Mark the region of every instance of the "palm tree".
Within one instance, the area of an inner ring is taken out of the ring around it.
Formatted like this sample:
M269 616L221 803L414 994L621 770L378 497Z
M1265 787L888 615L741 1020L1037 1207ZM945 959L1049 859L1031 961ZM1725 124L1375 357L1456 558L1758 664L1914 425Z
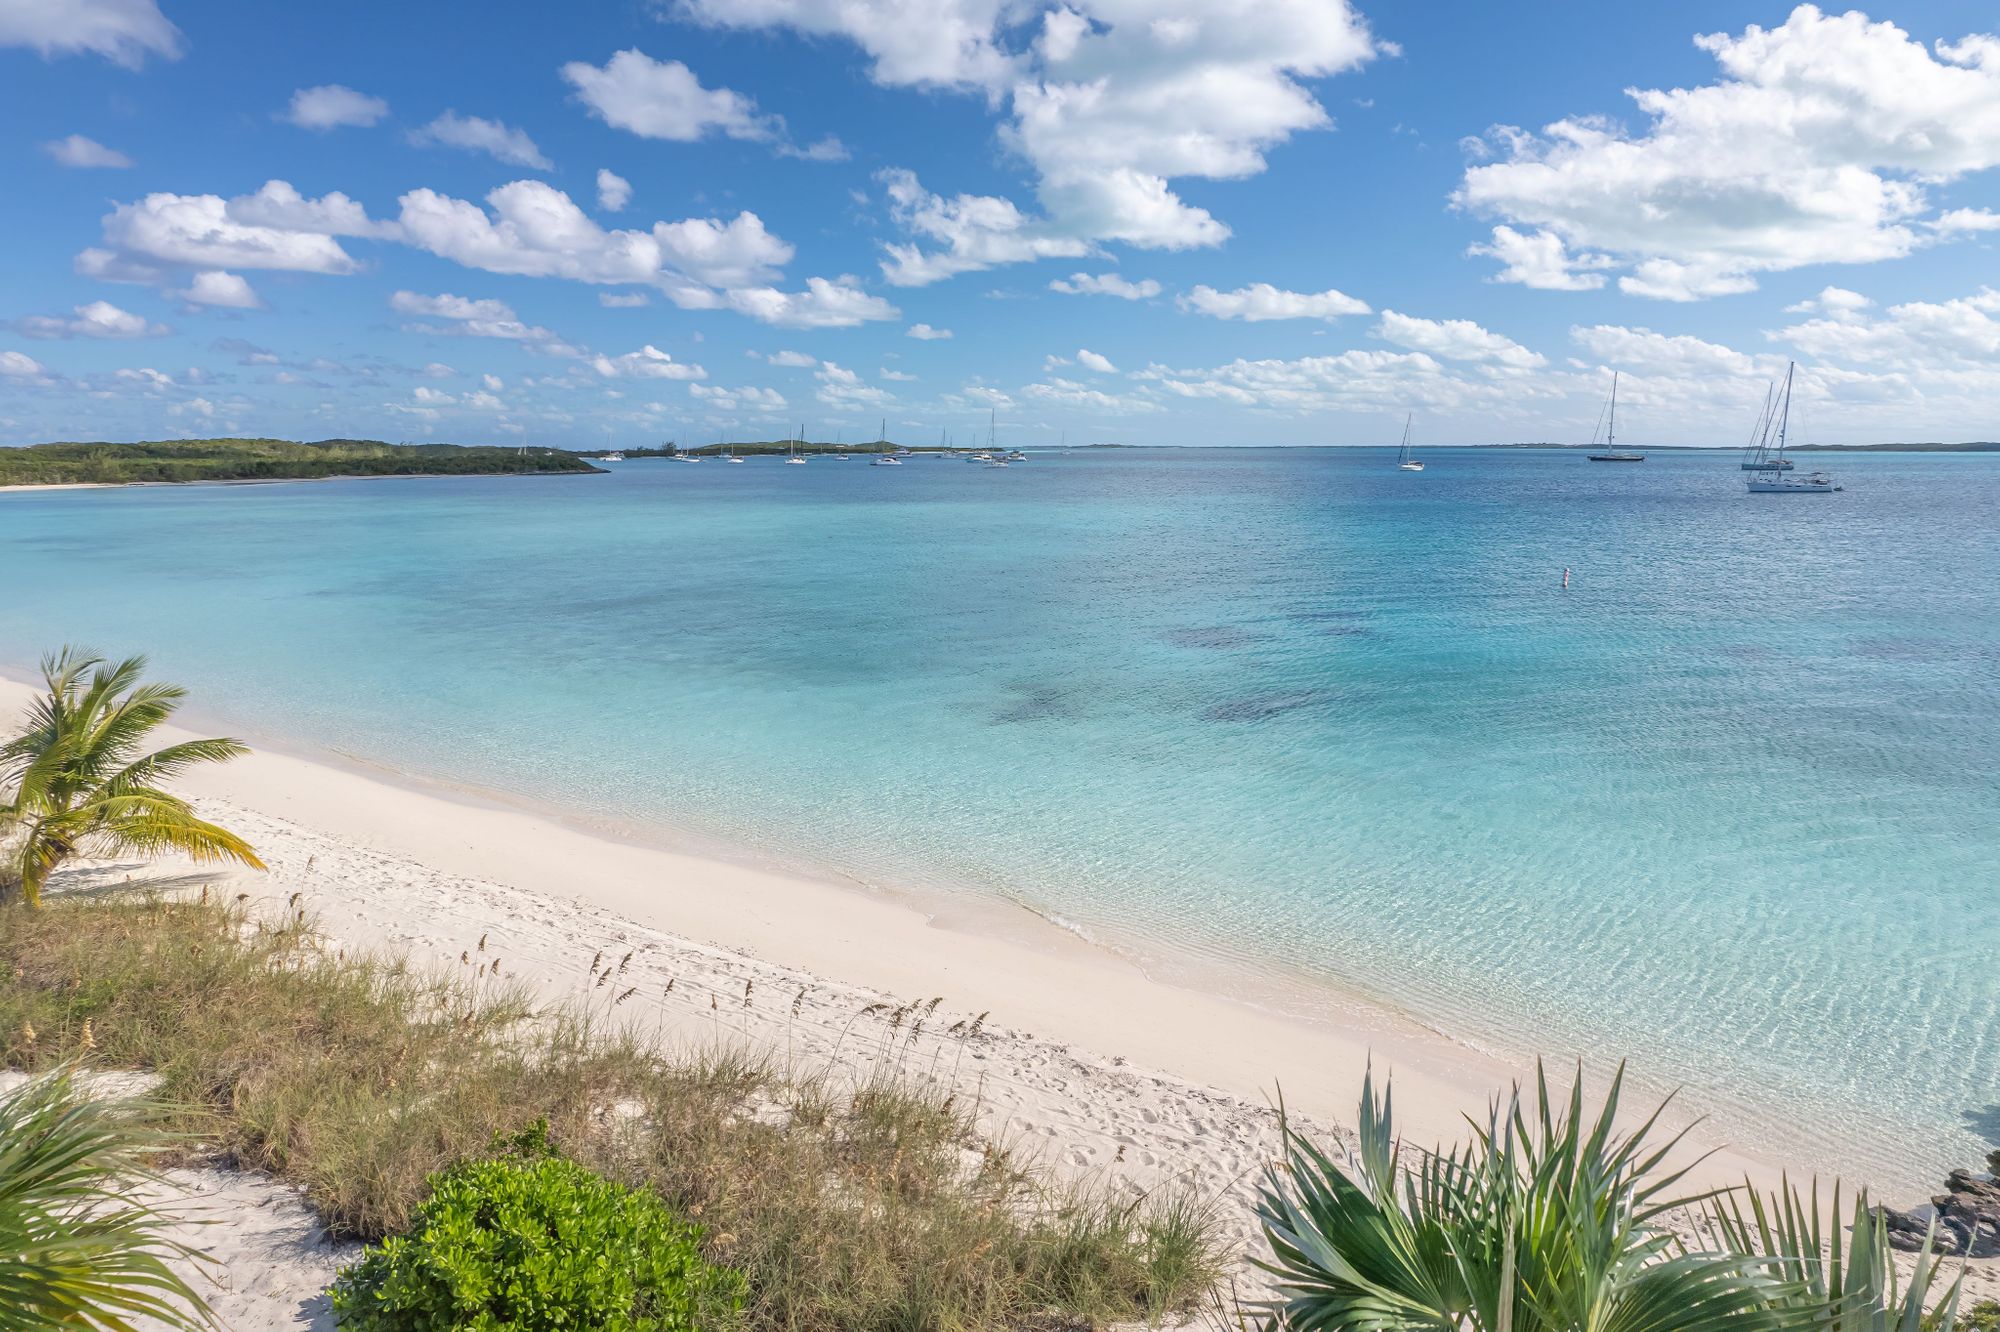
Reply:
M1623 1067L1598 1115L1585 1115L1580 1076L1566 1103L1552 1103L1546 1078L1538 1066L1534 1100L1525 1107L1519 1089L1463 1147L1402 1164L1387 1090L1378 1101L1371 1076L1364 1084L1357 1145L1344 1165L1286 1126L1284 1159L1268 1170L1257 1208L1271 1253L1257 1264L1273 1277L1277 1294L1262 1308L1268 1327L1286 1332L1709 1332L1860 1332L1917 1331L1922 1309L1939 1293L1941 1267L1926 1254L1908 1287L1899 1292L1881 1219L1858 1208L1849 1261L1843 1265L1837 1231L1826 1261L1816 1206L1788 1191L1767 1209L1755 1196L1747 1217L1735 1202L1737 1190L1690 1194L1681 1188L1686 1169L1665 1164L1680 1138L1649 1146L1660 1112L1626 1133L1614 1127ZM1707 1248L1697 1249L1668 1227L1669 1218L1697 1224L1706 1215ZM1954 1289L1944 1292L1940 1318L1925 1329L1952 1327Z
M115 664L80 649L66 648L41 663L47 693L28 708L28 729L0 747L0 794L0 867L32 908L39 906L43 886L58 867L77 855L178 852L203 863L232 861L257 869L265 868L248 844L236 834L197 818L187 802L160 787L195 764L226 761L248 751L233 739L192 740L143 754L145 738L173 715L187 692L176 685L142 683L146 660L136 656Z
M211 1310L168 1261L203 1261L195 1250L169 1237L161 1214L135 1196L133 1187L153 1180L143 1159L166 1144L133 1103L93 1098L77 1089L67 1069L35 1078L0 1098L0 1330L66 1328L127 1332L144 1322L176 1329L212 1327Z

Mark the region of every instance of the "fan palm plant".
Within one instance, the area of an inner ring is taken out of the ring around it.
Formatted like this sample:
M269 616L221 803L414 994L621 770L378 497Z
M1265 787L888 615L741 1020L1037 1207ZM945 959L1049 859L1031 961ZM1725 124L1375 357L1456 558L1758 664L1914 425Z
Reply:
M5 871L29 906L38 908L44 884L56 869L76 855L178 852L201 862L231 861L261 869L263 865L243 838L197 817L186 801L160 788L196 764L225 761L247 751L232 739L189 740L145 754L146 738L173 715L187 692L176 685L144 683L145 658L135 657L116 663L68 647L41 663L47 692L29 707L26 729L0 749L0 847L4 847Z
M169 1263L199 1261L195 1250L168 1237L165 1217L136 1198L133 1187L151 1178L143 1158L164 1144L134 1104L80 1095L67 1069L37 1077L0 1098L0 1332L69 1327L129 1332L145 1320L150 1326L192 1330L213 1324L208 1306Z
M1552 1103L1546 1076L1538 1066L1534 1099L1525 1106L1519 1089L1462 1148L1426 1154L1406 1168L1394 1132L1390 1094L1364 1082L1357 1147L1345 1167L1286 1125L1284 1159L1267 1172L1258 1207L1271 1255L1258 1263L1275 1279L1277 1294L1264 1310L1269 1326L1291 1332L1697 1332L1782 1332L1822 1325L1804 1298L1797 1272L1751 1251L1690 1252L1665 1225L1669 1213L1713 1197L1682 1191L1685 1169L1666 1165L1680 1135L1651 1147L1659 1112L1628 1133L1614 1127L1623 1068L1594 1119L1585 1113L1580 1074L1566 1104Z

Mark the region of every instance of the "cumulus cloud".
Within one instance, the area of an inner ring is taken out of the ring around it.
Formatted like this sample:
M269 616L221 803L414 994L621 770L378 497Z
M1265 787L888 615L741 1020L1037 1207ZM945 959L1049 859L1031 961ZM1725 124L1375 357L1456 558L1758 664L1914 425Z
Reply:
M1501 126L1486 137L1492 161L1469 167L1453 199L1461 206L1522 227L1477 250L1503 260L1503 279L1545 286L1591 287L1596 258L1566 263L1567 255L1608 256L1631 269L1619 279L1623 291L1656 299L1693 300L1752 289L1756 274L1822 263L1864 263L1907 255L1953 213L1931 218L1934 191L1964 175L2000 165L2000 40L1981 34L1927 48L1897 27L1854 11L1835 17L1801 4L1781 27L1697 36L1696 45L1717 60L1718 81L1691 89L1630 91L1647 124L1637 135L1597 116L1562 119L1536 135Z
M341 127L372 127L388 114L389 107L385 100L335 83L296 90L282 118L294 125L308 130L323 131Z
M14 327L26 337L53 339L59 338L132 339L163 336L170 332L169 328L104 301L100 300L75 307L72 317L42 316L27 316L16 321Z
M690 394L696 399L717 410L730 411L745 407L767 410L783 409L788 403L777 390L755 387L726 388L693 382L689 387Z
M1230 292L1222 292L1206 285L1198 285L1179 299L1183 309L1217 318L1252 322L1304 318L1331 320L1348 315L1371 313L1371 308L1364 302L1333 289L1318 293L1302 293L1279 289L1268 283L1256 283Z
M0 5L0 47L17 46L35 50L45 58L78 53L94 53L128 69L138 69L151 54L169 60L178 59L185 49L182 34L160 11L155 0L11 0Z
M600 207L606 211L615 212L623 210L630 201L632 189L629 181L607 169L600 169L597 173L596 182Z
M809 278L804 291L786 292L769 287L732 289L724 293L727 305L741 313L781 327L806 328L848 327L864 323L899 318L900 310L882 298L865 292L854 278L845 276L837 279Z
M1047 381L1027 384L1022 390L1023 396L1033 402L1070 409L1118 414L1131 414L1163 411L1163 404L1143 395L1109 393L1065 378L1054 377Z
M953 330L936 328L929 324L920 322L912 325L906 331L906 336L919 340L946 340L953 337Z
M1076 354L1076 363L1097 373L1108 374L1116 373L1116 367L1109 359L1098 353L1087 349L1080 349Z
M400 289L390 296L390 308L398 313L424 319L443 320L443 324L405 324L406 331L487 338L515 341L544 354L569 357L581 356L582 352L545 327L525 324L505 302L491 298L469 298L449 293L427 295Z
M351 273L359 267L334 237L377 234L377 225L369 221L358 204L336 192L316 200L302 197L287 182L270 181L255 194L227 200L215 195L149 194L136 203L118 205L102 222L107 248L86 250L78 259L79 271L116 280L149 281L158 276L152 264L182 265L204 269L250 268L337 274Z
M188 287L171 293L191 305L237 309L262 309L262 302L249 282L239 275L221 270L206 270L193 274Z
M625 292L627 293L600 292L598 298L600 305L605 308L643 308L650 305L650 296L645 291Z
M562 65L560 75L576 89L577 97L604 123L649 138L691 143L712 134L764 142L778 137L781 122L757 112L754 100L731 90L704 88L689 66L677 60L656 61L634 48L618 52L601 68L579 60Z
M58 164L73 168L105 168L120 169L133 167L133 160L125 154L107 147L83 135L73 133L63 138L43 143L43 148Z
M765 355L763 359L773 366L796 368L814 368L819 363L817 358L808 354L791 350L782 350Z
M1088 294L1107 295L1133 301L1151 298L1160 294L1162 287L1156 280L1145 279L1135 283L1115 273L1093 274L1078 272L1065 279L1054 279L1049 284L1049 289L1060 293L1081 295Z
M424 126L410 132L409 141L418 146L445 146L484 153L504 162L539 170L549 170L553 166L524 131L499 122L475 116L461 116L454 110L448 110Z
M1866 313L1871 303L1848 301L1854 293L1842 293L1829 305L1823 292L1819 302L1823 316L1784 328L1771 336L1817 358L1897 371L1921 378L1940 371L1985 370L1986 392L2000 390L2000 290L1985 288L1971 296L1938 302L1909 302L1888 307L1877 316Z
M11 350L0 350L0 377L20 381L36 381L48 378L48 371L42 364L24 353Z
M706 378L705 368L695 364L678 362L668 353L648 343L639 350L613 358L601 354L591 359L592 368L603 377L673 380L697 380Z
M1504 266L1491 280L1548 290L1593 290L1603 287L1607 279L1600 270L1617 266L1614 260L1601 254L1571 254L1562 237L1546 230L1523 234L1506 225L1494 226L1490 243L1476 243L1468 248L1468 255L1495 258Z
M1218 244L1230 234L1227 225L1173 192L1173 179L1238 179L1264 170L1264 153L1295 133L1331 124L1304 81L1355 68L1378 50L1361 19L1344 0L1269 0L1250 22L1231 0L1077 0L1044 12L1034 25L1000 0L945 0L917 7L900 0L685 0L674 12L719 26L788 29L851 40L870 56L877 84L968 90L1007 110L1000 140L1034 171L1043 218L1006 217L999 199L959 197L959 208L912 230L946 249L934 260L915 245L892 248L886 267L896 282L932 282L962 271L1057 253L1077 256L1102 241L1171 249ZM923 213L905 210L906 221L925 221Z
M1046 257L1077 257L1090 253L1090 241L1064 233L1051 221L1029 217L1010 201L996 196L959 195L949 199L927 191L911 171L897 169L881 172L895 221L905 229L935 244L929 250L919 243L890 243L881 269L895 285L926 285L963 272Z
M1470 320L1428 320L1391 311L1383 311L1374 331L1376 337L1408 349L1423 352L1442 359L1488 363L1518 370L1537 369L1547 364L1546 358L1503 336L1492 332Z

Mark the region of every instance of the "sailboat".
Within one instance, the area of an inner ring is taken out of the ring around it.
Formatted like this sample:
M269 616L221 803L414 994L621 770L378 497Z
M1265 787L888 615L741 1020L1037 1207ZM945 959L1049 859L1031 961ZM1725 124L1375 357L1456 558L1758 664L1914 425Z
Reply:
M1615 415L1619 374L1614 370L1614 378L1610 396L1605 437L1605 449L1601 452L1594 452L1587 455L1589 460L1595 462L1644 462L1645 454L1616 450L1615 445Z
M1424 470L1424 463L1411 457L1413 414L1407 414L1399 458L1399 469L1407 471L1420 472Z
M1005 456L997 453L994 447L996 428L995 423L996 419L995 410L989 408L989 435L987 448L983 460L985 466L1005 468L1009 465Z
M884 419L878 434L878 444L882 447L879 455L872 461L871 466L902 466L901 461L891 449L886 438L886 419Z
M1825 472L1817 471L1801 476L1787 476L1781 468L1773 471L1755 473L1745 480L1749 493L1830 493L1841 490ZM1771 458L1787 467L1791 465L1783 457L1788 443L1789 419L1795 363L1789 363L1777 425L1776 447Z
M723 451L726 464L742 464L745 460L740 456L735 454L732 446L725 446L722 437L719 432L718 439L718 449Z
M1770 435L1775 415L1774 386L1767 386L1765 404L1753 431L1752 442L1740 466L1742 471L1759 472L1780 472L1792 470L1793 465L1790 461L1774 457L1769 448Z
M807 459L797 453L797 438L788 442L788 456L785 461L785 465L806 465ZM803 424L799 429L799 437L803 437Z

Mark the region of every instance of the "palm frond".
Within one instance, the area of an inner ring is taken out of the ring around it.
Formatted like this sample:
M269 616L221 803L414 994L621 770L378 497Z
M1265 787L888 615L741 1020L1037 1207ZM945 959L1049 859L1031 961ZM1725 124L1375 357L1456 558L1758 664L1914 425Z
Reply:
M0 1098L0 1329L76 1327L128 1332L144 1320L175 1329L202 1329L214 1323L207 1305L170 1263L200 1261L196 1251L166 1234L167 1218L135 1197L135 1188L153 1178L144 1157L165 1144L138 1107L128 1102L92 1099L80 1093L67 1069L33 1079Z

